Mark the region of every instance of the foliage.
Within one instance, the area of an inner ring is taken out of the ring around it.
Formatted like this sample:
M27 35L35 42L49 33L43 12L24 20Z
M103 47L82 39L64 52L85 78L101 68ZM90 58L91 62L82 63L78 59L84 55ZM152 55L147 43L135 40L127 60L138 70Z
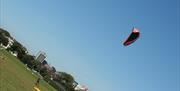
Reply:
M8 44L8 39L2 34L0 34L0 44L4 44L2 45L7 46Z
M8 32L0 28L0 44L4 44L2 45L7 46L8 45L8 41L9 42L7 37L11 36L10 35Z
M0 29L0 34L4 35L5 36L10 37L10 36L9 32L1 28Z
M46 68L42 68L44 69L40 69L40 74L44 77L48 75L47 70Z
M71 75L66 73L67 72L58 72L58 76L59 75L57 79L56 80L65 87L67 91L74 91L73 85L74 79Z
M55 67L52 67L53 71L54 74L56 71Z
M27 49L20 44L19 42L15 41L11 47L6 50L8 50L13 52L17 52L18 53L17 57L21 60L26 53Z

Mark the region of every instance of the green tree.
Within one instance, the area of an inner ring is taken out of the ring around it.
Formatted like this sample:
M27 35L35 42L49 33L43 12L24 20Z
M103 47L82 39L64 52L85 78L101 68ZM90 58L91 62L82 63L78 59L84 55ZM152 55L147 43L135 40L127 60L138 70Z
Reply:
M8 38L6 37L10 37L9 31L8 33L6 30L5 30L1 28L0 29L0 44L4 44L2 45L7 46L9 41L8 42Z
M33 69L37 71L38 73L40 71L40 67L41 63L38 61L34 60L33 63Z
M44 77L48 75L47 69L46 68L42 68L41 70L40 68L40 74Z
M34 63L35 59L34 61L34 56L28 54L24 54L22 58L21 57L21 61L25 64L27 64L28 67L32 69L35 65L35 61Z
M0 34L4 35L5 36L10 37L10 33L5 30L1 28L0 29Z
M9 41L7 40L9 39L2 34L0 34L0 44L4 44L2 45L7 46Z
M74 80L73 76L65 72L58 72L58 78L56 78L57 82L58 82L63 85L66 89L68 91L74 91L74 89L73 84Z
M26 51L27 51L25 47L22 46L19 42L15 41L11 47L6 50L8 50L13 52L17 52L18 53L17 57L21 60L26 53Z

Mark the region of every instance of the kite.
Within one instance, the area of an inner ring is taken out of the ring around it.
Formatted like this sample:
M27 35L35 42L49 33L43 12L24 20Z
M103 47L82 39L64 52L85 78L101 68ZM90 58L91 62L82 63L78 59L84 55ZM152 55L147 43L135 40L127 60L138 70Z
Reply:
M133 28L132 31L132 32L123 44L125 46L127 46L133 43L139 38L140 34L139 30L137 28Z
M36 91L41 91L39 88L35 86L34 89Z

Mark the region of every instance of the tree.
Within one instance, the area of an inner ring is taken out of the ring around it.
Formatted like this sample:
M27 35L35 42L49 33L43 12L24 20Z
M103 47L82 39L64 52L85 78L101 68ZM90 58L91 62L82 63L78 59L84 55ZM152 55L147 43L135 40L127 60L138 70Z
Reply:
M5 36L10 37L9 31L8 33L6 30L5 30L1 28L0 29L0 34L4 35Z
M2 34L0 34L0 44L4 44L2 45L7 46L9 41L7 40L9 39Z
M58 75L56 79L56 81L63 85L66 89L68 91L74 91L74 85L73 87L74 80L73 76L70 76L72 75L65 73L67 72L58 72L57 71Z
M38 73L40 71L40 67L41 63L38 61L34 60L33 63L33 69L37 71Z
M8 50L13 52L17 52L18 53L17 57L21 60L26 53L27 49L20 44L19 42L15 41L11 47L6 50Z
M48 75L47 69L46 68L42 68L41 70L40 68L40 74L44 77Z
M52 70L54 74L56 71L55 67L52 67L53 70Z
M5 30L1 28L0 29L0 44L4 44L2 45L7 46L9 41L7 37L11 37L10 36L9 32L8 32Z
M24 54L21 59L21 60L25 65L26 63L28 67L32 69L35 65L35 61L34 63L35 59L34 61L34 56L28 54Z

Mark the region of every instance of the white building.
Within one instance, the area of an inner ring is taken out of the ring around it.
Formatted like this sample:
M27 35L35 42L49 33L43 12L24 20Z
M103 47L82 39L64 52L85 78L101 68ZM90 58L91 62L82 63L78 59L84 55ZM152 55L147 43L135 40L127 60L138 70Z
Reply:
M46 58L46 54L45 53L40 51L36 57L36 60L42 63L45 59Z

